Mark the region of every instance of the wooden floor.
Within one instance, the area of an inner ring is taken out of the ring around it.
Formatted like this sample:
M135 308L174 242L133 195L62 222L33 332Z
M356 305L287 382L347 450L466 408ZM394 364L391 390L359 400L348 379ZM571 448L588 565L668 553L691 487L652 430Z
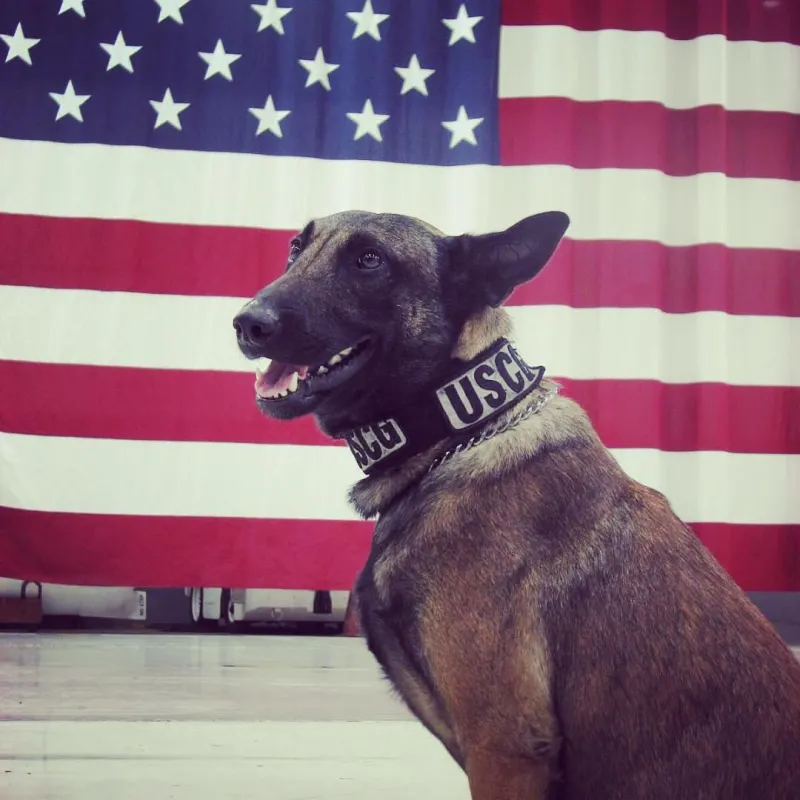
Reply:
M0 634L0 800L223 800L236 799L303 800L352 798L469 800L466 779L440 746L389 692L361 639L255 636L68 633L64 634Z
M274 800L304 800L354 798L468 800L467 781L442 748L390 694L362 640L337 638L89 633L85 634L0 634L0 799L5 800L184 800L267 798Z

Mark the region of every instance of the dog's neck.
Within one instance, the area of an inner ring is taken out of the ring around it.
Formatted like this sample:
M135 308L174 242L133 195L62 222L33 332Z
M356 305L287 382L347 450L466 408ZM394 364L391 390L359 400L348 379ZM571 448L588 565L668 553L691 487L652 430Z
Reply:
M466 387L483 368L483 378L490 374L491 367L481 368L482 363L501 366L502 372L510 378L508 366L513 368L513 379L505 384L504 391L493 395L497 409L485 405L475 421L460 419L442 386L432 387L404 412L391 419L360 427L344 435L354 456L367 477L357 483L350 492L350 500L361 515L368 518L384 511L395 499L423 477L437 461L450 454L455 446L463 447L513 415L532 410L541 399L554 391L552 382L542 383L543 368L526 365L506 339L512 334L510 318L504 309L490 308L466 322L452 354L461 365L457 374L445 381L444 387L450 386L449 396L455 399L454 382L463 380Z
M457 360L441 382L428 387L389 417L356 426L340 434L339 438L344 438L362 471L368 475L386 473L416 455L446 440L453 446L467 442L478 436L502 414L517 405L540 385L545 368L528 366L508 339L500 338L468 362Z

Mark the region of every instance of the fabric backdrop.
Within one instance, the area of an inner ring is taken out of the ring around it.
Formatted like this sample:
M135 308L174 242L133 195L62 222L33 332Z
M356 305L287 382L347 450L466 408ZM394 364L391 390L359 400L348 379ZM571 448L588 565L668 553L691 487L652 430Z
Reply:
M322 437L310 419L281 424L261 418L254 406L251 369L237 351L230 319L244 300L283 270L289 237L311 217L350 208L412 213L451 233L495 231L539 210L562 209L573 218L567 238L545 272L510 298L520 351L531 363L543 364L590 413L601 436L632 476L660 490L742 586L749 590L800 590L800 4L793 0L318 0L3 0L0 9L0 172L0 576L92 585L349 588L368 548L371 524L357 521L344 496L359 472L347 449Z

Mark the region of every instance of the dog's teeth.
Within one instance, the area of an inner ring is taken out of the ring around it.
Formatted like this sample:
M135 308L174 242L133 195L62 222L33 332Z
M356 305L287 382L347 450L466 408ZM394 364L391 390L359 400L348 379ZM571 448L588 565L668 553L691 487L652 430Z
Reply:
M327 373L329 371L328 369L324 364L317 369L316 374L320 375L323 374Z
M258 378L264 377L263 376L271 364L270 359L265 357L261 357L255 361L255 373Z
M291 377L287 392L291 393L297 391L299 378L298 373L294 372Z
M339 353L340 356L345 357L349 355L353 351L353 347L349 347Z
M340 354L336 354L338 355L334 355L329 361L328 364L332 366L337 364L341 362L342 361L342 357Z
M277 396L278 397L282 398L288 396L289 392L286 390L285 390L278 393Z

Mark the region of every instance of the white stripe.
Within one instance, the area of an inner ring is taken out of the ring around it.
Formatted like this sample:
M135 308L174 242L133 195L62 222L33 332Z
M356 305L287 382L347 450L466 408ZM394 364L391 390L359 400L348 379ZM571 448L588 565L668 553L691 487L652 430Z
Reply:
M649 240L675 246L711 242L737 247L800 249L800 231L795 210L800 207L800 182L769 179L737 179L713 172L690 177L670 177L654 170L578 170L560 165L504 167L489 166L437 167L362 161L319 160L242 154L208 153L0 139L0 211L50 216L128 219L159 222L246 226L293 230L300 228L312 217L354 208L410 214L430 222L447 233L482 232L504 228L528 215L552 208L571 214L570 238L592 240Z
M728 315L721 312L668 314L656 309L576 309L564 306L513 306L508 309L515 323L517 343L528 360L545 366L550 374L577 379L648 379L670 383L719 382L741 385L800 386L800 360L790 342L800 342L800 318ZM253 372L252 365L237 351L232 318L246 298L158 295L0 286L0 358L8 360L148 368Z
M116 514L349 520L357 518L344 498L352 483L362 476L348 450L344 447L114 440L46 437L1 433L0 438L0 505L43 511ZM773 523L800 523L800 456L698 452L667 452L629 449L613 451L629 475L663 492L683 518L692 522Z
M766 43L751 41L727 41L723 35L709 35L686 41L671 40L662 33L650 31L633 32L610 29L584 32L566 26L504 26L501 30L499 74L499 97L563 97L586 102L610 100L659 103L671 108L683 109L708 105L720 105L730 110L800 113L800 47L785 43Z

